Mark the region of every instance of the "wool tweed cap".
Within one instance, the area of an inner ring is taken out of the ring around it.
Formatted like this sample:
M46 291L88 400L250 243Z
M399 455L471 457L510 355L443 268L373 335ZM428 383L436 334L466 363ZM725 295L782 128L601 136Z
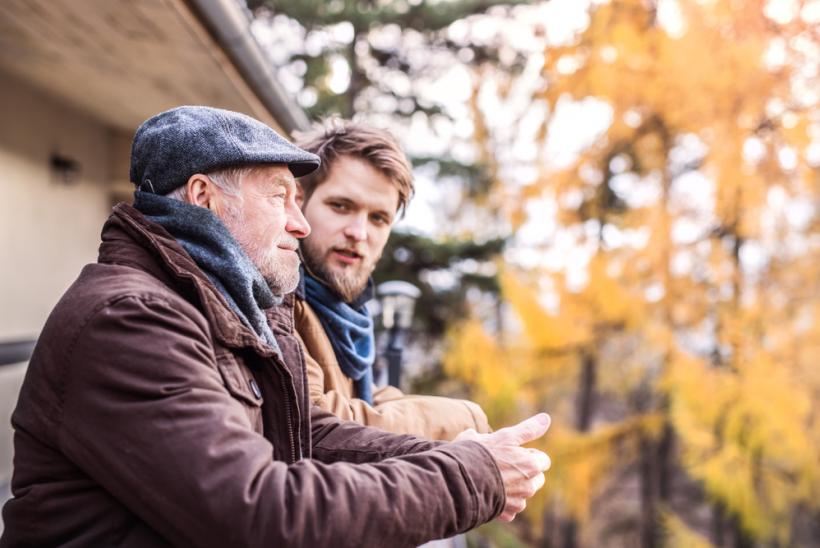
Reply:
M316 170L320 161L318 157L293 145L265 124L244 114L221 109L201 106L182 106L158 114L144 122L136 131L131 150L130 180L141 190L165 194L185 184L192 174L252 164L286 164L296 178Z

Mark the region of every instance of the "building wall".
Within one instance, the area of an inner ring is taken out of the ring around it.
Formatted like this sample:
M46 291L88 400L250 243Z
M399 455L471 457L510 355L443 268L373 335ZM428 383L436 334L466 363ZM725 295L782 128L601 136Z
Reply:
M12 474L13 452L13 432L10 426L11 415L16 404L18 395L23 381L27 363L9 364L0 367L0 418L3 422L0 426L0 506L10 497L10 482ZM0 534L3 528L2 520L0 520Z
M112 132L93 118L6 74L0 73L0 222L0 341L36 338L51 309L85 264L95 261L101 226L110 211L110 183ZM68 184L60 180L49 165L53 153L75 160L81 166L76 180Z

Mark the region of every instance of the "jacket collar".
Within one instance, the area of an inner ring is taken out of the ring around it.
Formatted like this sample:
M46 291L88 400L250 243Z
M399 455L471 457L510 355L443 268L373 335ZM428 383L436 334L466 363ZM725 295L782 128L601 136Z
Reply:
M103 230L98 262L130 266L147 272L162 281L198 307L208 319L214 338L223 345L230 348L250 348L260 355L271 356L276 355L273 349L260 343L258 337L238 319L223 297L184 249L164 228L146 219L139 211L126 203L116 205ZM293 310L278 310L286 307L284 303L269 310L268 315L274 333L293 333Z

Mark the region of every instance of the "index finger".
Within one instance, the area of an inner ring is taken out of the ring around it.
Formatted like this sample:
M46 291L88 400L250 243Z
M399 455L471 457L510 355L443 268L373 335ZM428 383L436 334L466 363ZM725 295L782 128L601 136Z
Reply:
M548 429L551 423L551 417L545 413L539 413L513 426L502 429L496 432L497 436L502 439L507 443L517 445L521 445L537 439L544 435Z

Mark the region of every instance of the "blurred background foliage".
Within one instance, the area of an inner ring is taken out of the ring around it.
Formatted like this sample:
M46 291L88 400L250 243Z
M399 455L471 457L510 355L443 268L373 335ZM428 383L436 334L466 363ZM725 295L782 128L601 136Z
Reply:
M481 404L497 427L543 409L553 414L553 428L541 445L554 459L546 487L513 525L490 524L469 536L475 546L816 546L820 540L820 294L820 3L816 0L642 0L517 2L404 0L314 1L250 0L257 35L281 68L279 77L314 118L336 114L390 128L399 137L416 165L418 190L415 202L391 238L376 280L404 279L422 287L410 354L422 365L413 388L469 397Z

